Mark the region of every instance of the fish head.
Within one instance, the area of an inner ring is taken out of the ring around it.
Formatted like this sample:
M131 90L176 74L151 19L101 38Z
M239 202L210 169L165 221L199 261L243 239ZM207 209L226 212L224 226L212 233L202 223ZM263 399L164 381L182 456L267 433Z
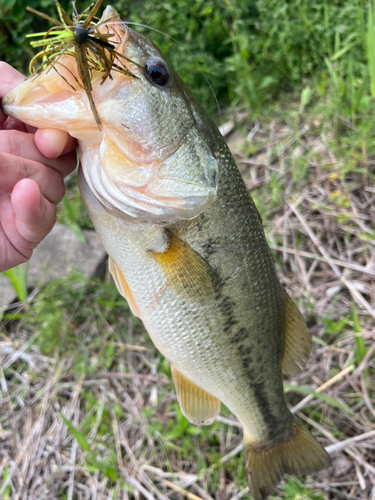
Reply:
M5 113L35 127L61 129L78 139L82 166L85 180L98 200L108 212L131 222L163 222L193 218L214 203L217 197L218 165L213 150L213 137L206 117L182 81L170 66L158 48L148 39L122 23L116 11L108 5L98 25L101 32L114 35L108 40L123 57L117 57L114 64L128 68L129 74L112 70L109 77L103 79L103 73L91 71L92 97L102 124L99 128L90 106L89 98L80 81L75 57L66 53L42 72L27 79L5 96L1 104Z

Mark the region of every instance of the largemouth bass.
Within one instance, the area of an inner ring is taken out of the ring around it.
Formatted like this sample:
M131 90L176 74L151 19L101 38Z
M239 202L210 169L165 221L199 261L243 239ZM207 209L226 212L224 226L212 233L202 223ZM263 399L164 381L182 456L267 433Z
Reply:
M284 397L282 375L294 375L307 360L311 349L311 339L303 318L279 282L258 212L248 192L230 152L218 130L155 45L146 38L122 24L114 8L107 7L100 22L101 30L113 33L117 43L116 50L126 56L131 74L114 73L103 82L99 75L92 78L92 94L101 122L100 130L91 111L86 93L78 84L79 78L73 57L62 56L57 64L22 83L3 99L3 109L8 114L38 128L51 127L67 131L78 139L81 163L79 185L87 210L110 258L110 269L120 293L126 298L134 314L141 318L156 347L171 362L173 378L182 412L194 424L210 424L218 414L221 401L230 409L243 426L245 467L251 495L257 500L267 498L284 474L306 474L330 466L330 459L324 449L289 411Z

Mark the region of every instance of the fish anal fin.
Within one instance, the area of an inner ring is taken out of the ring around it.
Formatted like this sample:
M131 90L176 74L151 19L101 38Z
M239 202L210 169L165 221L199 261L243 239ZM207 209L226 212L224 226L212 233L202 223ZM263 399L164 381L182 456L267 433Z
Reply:
M205 297L213 296L215 291L217 281L217 276L202 256L174 234L167 232L168 242L167 248L161 252L151 250L155 259L160 266L168 286L194 297Z
M312 342L310 334L303 318L298 309L287 293L286 298L285 307L286 311L285 318L285 330L283 350L281 361L282 370L285 375L292 376L296 375L305 364L310 356Z
M115 282L117 288L120 294L126 299L133 314L139 318L140 318L140 313L136 303L131 292L126 280L122 272L115 262L109 257L109 269L112 276Z
M327 468L331 465L331 460L328 454L322 446L303 426L300 422L295 419L290 437L285 442L277 444L271 447L261 446L257 446L255 443L247 442L245 434L245 443L244 454L246 475L250 490L249 493L255 500L265 500L273 492L284 474L296 475L296 476L308 474Z
M172 373L178 399L182 412L188 420L196 425L210 425L215 419L219 413L221 405L220 400L200 388L185 377L172 365Z

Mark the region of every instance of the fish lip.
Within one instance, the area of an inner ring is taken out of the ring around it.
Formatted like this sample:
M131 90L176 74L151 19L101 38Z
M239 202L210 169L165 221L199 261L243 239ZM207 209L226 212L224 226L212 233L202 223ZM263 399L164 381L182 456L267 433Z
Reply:
M4 108L10 104L10 99L12 91L10 91L2 98L1 103L1 108L4 113L6 110L6 108Z
M35 89L42 90L44 94L43 98L38 96L29 105L42 106L47 103L52 94L54 99L56 94L48 89L46 85L48 81L43 79L49 72L52 78L56 76L53 70L51 66L39 73L35 73L21 82L4 96L1 101L0 109L7 115L20 120L33 126L38 127L30 110L27 110L27 117L22 101L28 97L30 91ZM100 32L114 32L116 41L115 49L126 56L126 45L129 41L130 37L130 30L120 18L116 10L111 6L107 6L104 10L100 20L98 23ZM67 79L73 86L77 86L72 79L72 75L68 75ZM73 73L73 77L78 77L74 64ZM60 125L59 129L70 131ZM86 121L85 126L86 128L91 125ZM70 89L66 88L67 92L72 93ZM41 76L43 81L39 84ZM36 80L35 87L32 83ZM64 89L58 93L64 93ZM28 119L32 121L34 123L29 123ZM54 125L50 124L47 126L51 127ZM75 94L81 92L73 92ZM118 31L114 28L115 25ZM126 75L122 74L123 78ZM134 78L129 76L129 79Z
M22 85L29 81L31 77L24 79L20 84L19 84L11 90L4 95L1 101L1 111L8 116L12 116L12 109L17 107L17 103L16 105L17 99L17 95L15 91L17 89Z

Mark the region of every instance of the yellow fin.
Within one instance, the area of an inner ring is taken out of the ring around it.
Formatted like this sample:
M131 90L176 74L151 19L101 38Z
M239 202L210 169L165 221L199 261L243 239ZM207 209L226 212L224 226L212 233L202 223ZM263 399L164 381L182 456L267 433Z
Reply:
M296 375L305 364L310 356L312 342L310 334L303 318L298 309L287 293L286 295L286 304L285 331L283 351L281 361L282 370L285 375L292 376Z
M109 269L112 276L119 292L127 301L131 310L134 315L140 318L140 313L128 285L126 280L122 272L115 262L109 257Z
M301 423L295 419L293 423L293 432L288 440L269 448L257 446L246 441L245 435L245 469L250 491L250 495L256 500L264 500L275 490L278 483L284 474L297 475L309 474L327 468L331 465L331 460L328 454L324 449L307 430L303 427Z
M169 286L176 288L181 292L189 294L195 297L206 297L214 294L217 278L214 272L200 254L194 250L187 244L176 236L168 232L168 246L166 250L162 252L157 252L151 250L156 260L160 265Z
M188 420L196 425L210 425L215 419L219 413L221 404L220 400L203 390L191 382L185 377L172 365L172 373L178 399L182 412Z

